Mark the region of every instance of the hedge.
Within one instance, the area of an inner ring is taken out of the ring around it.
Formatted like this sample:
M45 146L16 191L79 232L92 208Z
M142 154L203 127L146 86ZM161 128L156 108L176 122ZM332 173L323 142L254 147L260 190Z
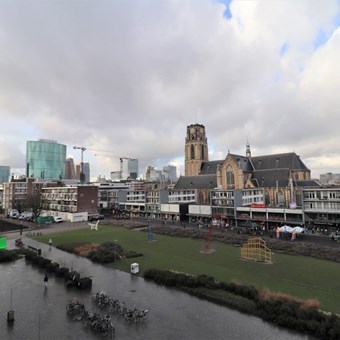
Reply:
M195 276L169 271L165 271L154 269L149 269L144 274L144 278L152 280L156 283L176 288L195 296L259 317L268 322L322 339L340 339L340 318L334 314L326 314L313 305L309 307L302 307L301 301L297 301L292 298L284 300L272 297L267 298L260 294L258 290L252 286L239 285L234 283L217 282L211 277L204 275Z

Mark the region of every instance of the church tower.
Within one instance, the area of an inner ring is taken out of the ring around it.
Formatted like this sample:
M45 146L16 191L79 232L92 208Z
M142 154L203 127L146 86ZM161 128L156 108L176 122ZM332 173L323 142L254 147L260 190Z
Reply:
M205 161L209 161L208 156L208 148L207 139L204 126L200 124L193 124L187 127L187 135L185 141L185 176L195 176L199 174L201 169L201 164Z

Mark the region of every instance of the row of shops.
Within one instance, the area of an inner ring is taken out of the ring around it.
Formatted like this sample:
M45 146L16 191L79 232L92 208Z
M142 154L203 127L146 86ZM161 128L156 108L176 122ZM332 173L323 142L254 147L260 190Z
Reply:
M265 230L272 230L279 226L285 225L298 226L304 226L307 232L328 235L338 231L340 223L340 216L333 216L330 220L324 215L322 216L318 215L312 216L299 209L265 208L240 207L230 211L226 214L220 213L215 213L213 208L210 206L187 204L161 204L157 211L150 211L142 209L140 205L134 209L133 206L113 210L113 217L118 219L127 218L135 218L158 219L166 221L176 221L194 223L205 226L212 223L225 227L242 227L240 228L258 227L265 228Z

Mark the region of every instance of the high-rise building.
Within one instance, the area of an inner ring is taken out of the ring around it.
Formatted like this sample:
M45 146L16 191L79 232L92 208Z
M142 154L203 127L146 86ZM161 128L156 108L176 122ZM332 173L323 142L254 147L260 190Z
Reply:
M178 178L177 177L177 170L176 166L170 165L168 165L163 167L163 173L166 174L167 172L168 176L167 175L169 182L174 183L176 182Z
M65 179L76 179L75 167L73 158L68 158L66 161L66 168Z
M121 179L121 172L119 171L112 171L110 174L110 179L113 181L117 181Z
M10 177L10 167L8 166L0 166L0 184L7 183L9 181Z
M120 165L121 179L123 180L132 179L136 179L138 176L138 159L126 158L120 158Z
M39 139L38 141L27 141L26 148L26 176L29 178L39 178L47 180L58 179L65 179L66 159L66 145L60 144L55 141L43 139Z
M87 161L86 163L83 163L83 167L84 181L85 183L89 183L90 181L90 165Z
M152 166L148 166L146 171L145 178L148 181L152 181L162 183L175 183L177 180L177 171L176 166L171 165L163 166L163 170L158 170L156 169Z
M84 179L84 183L89 183L90 181L90 165L87 161L87 163L83 163L83 169ZM75 178L79 180L81 180L80 175L81 177L81 164L77 164L75 167Z

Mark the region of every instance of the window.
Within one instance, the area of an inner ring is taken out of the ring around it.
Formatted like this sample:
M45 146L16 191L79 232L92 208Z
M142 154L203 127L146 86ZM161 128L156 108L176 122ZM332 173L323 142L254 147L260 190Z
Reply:
M226 176L227 188L232 188L232 190L235 186L235 184L234 173L232 167L230 165L227 167Z
M194 145L191 145L191 159L195 159L195 156Z

